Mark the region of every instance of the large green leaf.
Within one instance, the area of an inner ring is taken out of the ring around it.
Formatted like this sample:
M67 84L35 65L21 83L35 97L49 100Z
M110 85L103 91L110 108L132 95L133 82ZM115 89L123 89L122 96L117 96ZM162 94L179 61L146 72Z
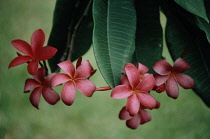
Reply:
M153 72L153 68L152 68L154 63L161 59L162 55L163 43L163 39L162 28L160 22L159 6L159 2L156 0L140 0L136 1L137 20L136 39L136 47L135 52L138 63L139 62L147 66L148 67L150 72Z
M108 4L106 0L95 0L93 7L94 28L93 37L93 44L95 56L99 67L101 72L103 76L107 82L112 88L119 84L120 79L122 70L125 64L126 63L131 61L134 50L134 42L136 26L136 13L134 5L134 0L109 0Z
M210 44L210 23L208 23L203 19L199 17L196 17L198 27L206 33L206 36ZM207 15L210 20L210 1L208 0L205 1L206 11Z
M206 39L205 34L195 26L193 26L186 20L185 16L183 16L176 11L176 8L168 7L163 7L165 13L167 17L166 34L166 40L169 51L174 61L175 60L181 56L182 52L186 49L188 49L187 53L184 55L184 59L192 66L185 73L191 76L194 80L196 85L193 89L202 99L206 104L206 105L210 107L210 84L209 86L210 80L210 60L209 62L210 56L210 45Z
M209 20L206 14L206 8L205 10L204 0L174 0L174 1L186 10L191 13L200 17L204 19L208 22L209 22Z
M84 13L90 1L91 0L76 1L78 0L57 0L54 12L53 23L51 33L49 38L48 45L50 45L55 47L59 50L58 51L55 56L51 59L50 58L49 62L52 72L56 71L58 68L57 64L65 60L69 57L73 61L87 52L91 45L92 41L92 32L93 28L92 11L90 6L88 13L85 16Z

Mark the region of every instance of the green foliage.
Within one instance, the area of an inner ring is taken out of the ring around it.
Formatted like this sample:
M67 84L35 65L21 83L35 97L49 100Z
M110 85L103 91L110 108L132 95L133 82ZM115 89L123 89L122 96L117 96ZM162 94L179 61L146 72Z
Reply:
M92 42L94 50L94 54L100 71L109 86L114 87L119 84L119 82L124 65L129 62L139 62L149 67L149 72L154 73L152 67L154 63L162 58L163 42L163 38L166 37L167 45L173 60L181 56L182 52L187 48L188 50L184 58L184 59L190 63L191 67L186 73L193 77L196 83L194 90L204 101L210 107L210 96L209 89L210 75L209 71L210 65L209 59L210 49L210 26L209 22L210 14L210 4L208 0L140 0L136 1L132 0L94 0L92 9L86 15L86 10L92 7L88 5L92 2L91 0L79 1L75 1L57 0L54 16L54 22L51 35L49 41L49 45L52 45L59 49L58 53L55 58L49 62L53 72L56 68L56 65L59 61L64 60L69 57L69 59L74 60L86 53ZM160 22L160 8L164 13L168 21L166 29L166 36L163 36L162 28Z
M162 58L163 40L162 28L160 22L159 6L159 2L156 0L139 0L137 1L136 2L137 22L136 37L136 45L135 54L137 61L145 65L149 68L149 72L153 72L153 64Z
M102 74L109 85L113 87L119 84L119 80L121 75L121 73L125 64L131 61L134 48L134 42L136 18L134 3L133 1L127 0L122 1L120 0L110 0L108 4L107 1L99 1L95 0L93 8L93 14L95 26L94 25L93 43L94 51L98 65Z
M55 47L59 50L58 51L55 56L51 59L49 61L50 67L53 72L57 70L58 68L57 64L67 59L74 61L82 55L86 53L90 47L92 43L92 37L93 23L91 7L91 0L85 0L81 1L73 0L57 0L54 12L53 23L53 25L48 44Z

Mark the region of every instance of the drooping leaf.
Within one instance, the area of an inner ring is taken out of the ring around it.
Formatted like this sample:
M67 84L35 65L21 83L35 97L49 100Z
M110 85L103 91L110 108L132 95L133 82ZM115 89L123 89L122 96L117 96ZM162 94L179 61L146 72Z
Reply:
M204 33L195 26L194 26L186 20L185 16L176 11L176 8L170 7L162 7L167 17L166 34L166 40L169 51L174 61L175 60L182 55L181 54L184 50L189 49L186 53L183 58L191 65L190 69L188 69L185 73L190 76L194 79L196 85L193 89L202 99L205 103L206 105L210 107L210 84L209 86L210 80L210 60L209 62L210 56L210 45L207 40Z
M206 33L206 37L207 37L209 44L210 42L210 23L208 23L203 19L199 17L196 17L198 27ZM210 20L210 1L208 0L205 1L206 11L207 15Z
M206 14L206 8L205 10L204 0L173 0L183 8L189 12L200 17L204 19L208 22L209 22L209 20Z
M91 6L87 15L83 15L90 0L76 1L78 0L57 0L55 7L53 19L53 24L51 32L49 39L48 44L55 47L59 50L58 51L55 56L51 59L50 58L49 62L52 72L56 71L58 68L57 64L67 59L69 55L69 51L71 53L70 56L71 60L73 61L84 54L89 48L92 42L92 34L93 24ZM70 44L73 42L73 45Z
M107 82L112 88L119 84L120 79L122 70L125 64L126 63L131 61L134 50L134 42L136 26L136 14L134 4L134 0L108 0L108 4L106 0L94 0L93 12L94 22L93 43L94 51L97 62L101 72L103 76Z
M155 0L139 0L137 1L136 2L137 20L136 39L136 45L135 52L138 63L139 62L147 66L148 67L150 72L153 72L152 67L154 63L161 59L162 55L163 43L163 39L162 28L160 22L159 5L159 1Z

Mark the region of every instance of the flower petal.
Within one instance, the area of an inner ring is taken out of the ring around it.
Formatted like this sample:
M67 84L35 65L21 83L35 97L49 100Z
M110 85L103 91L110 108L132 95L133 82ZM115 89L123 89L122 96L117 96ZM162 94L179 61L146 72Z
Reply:
M54 75L51 80L51 86L53 87L61 84L70 80L71 78L70 79L69 75L62 73L58 73Z
M43 47L37 50L35 54L35 57L40 61L47 60L51 58L56 54L57 50L57 49L51 46L45 46L47 47Z
M195 83L193 79L189 76L185 74L179 73L178 75L177 73L175 77L180 86L181 86L185 89L189 89L194 87L195 85Z
M127 128L128 127L132 129L134 129L138 128L138 127L140 123L140 119L139 115L134 116L132 119L126 121Z
M53 105L57 103L60 99L60 96L52 89L48 87L43 87L42 94L44 98L49 104Z
M185 61L184 59L180 58L178 58L175 62L173 67L173 71L180 73L190 68L190 64Z
M51 80L54 76L55 74L56 76L56 73L52 73L48 75L45 80L46 82L46 86L51 88L52 87L51 84Z
M140 124L144 124L150 121L151 121L151 116L149 112L145 110L140 110L139 114L140 116Z
M93 69L91 65L88 60L84 61L76 70L75 74L75 78L78 78L83 79L89 77L91 74L91 72Z
M125 71L126 73L130 84L133 89L136 88L137 84L138 85L140 81L140 75L137 69L134 65L128 65L125 67Z
M154 77L156 81L156 86L159 86L166 82L170 75L163 75L155 74Z
M166 83L166 92L169 97L176 99L178 97L179 93L178 85L174 78L172 76L170 77L169 78Z
M81 65L82 61L82 57L79 57L76 64L76 69Z
M156 107L156 101L153 96L152 96L148 93L140 93L139 95L138 93L138 97L139 99L141 104L147 108L150 109L152 109Z
M66 83L62 89L61 96L62 100L64 103L65 104L69 106L73 104L75 97L76 89L74 85L74 83L69 81L69 82Z
M38 87L39 85L40 87L40 82L39 84L36 80L32 79L26 79L24 88L24 92L27 92L33 89Z
M136 90L139 90L141 92L147 92L151 90L152 90L155 85L156 82L155 79L151 73L150 75L148 75L142 78L142 80L136 88Z
M127 110L126 111L126 106L124 106L121 110L119 114L119 119L124 120L128 120L132 118Z
M167 75L171 73L172 67L168 62L164 60L161 60L157 62L153 65L153 68L158 74L163 75Z
M130 97L128 96L132 95L132 88L130 86L126 85L119 85L117 86L113 89L111 93L111 97L116 99L120 99Z
M40 68L39 68L34 77L35 80L41 83L44 83L45 79L45 69L46 68L42 67Z
M126 104L126 108L130 115L130 116L134 116L137 115L138 112L140 107L140 103L138 98L136 94L134 94L129 97L128 98Z
M120 82L121 85L126 85L130 86L130 84L128 80L127 75L125 75L121 77Z
M71 61L67 60L68 61L64 61L58 64L59 67L72 78L73 78L75 71L75 69L73 63Z
M22 40L14 40L11 42L14 47L21 52L29 56L32 56L33 58L33 55L31 47L28 43Z
M39 48L43 47L45 40L45 36L44 32L40 29L36 30L32 35L31 42L31 46L34 53L36 53L36 52Z
M38 69L38 61L35 59L34 59L30 62L29 63L27 67L29 74L34 75L35 75Z
M75 80L75 84L77 89L86 96L89 97L91 97L93 94L95 90L96 89L95 84L90 81L86 79L82 79L84 80Z
M33 59L32 57L28 56L19 56L15 58L10 62L9 67L9 68L20 65L21 64L28 62Z
M149 68L144 65L140 63L137 63L137 68L140 74L144 74L144 73L148 72L149 69L147 69Z
M32 92L30 96L30 100L31 104L36 108L39 109L38 105L39 107L39 104L42 91L42 87L37 87L39 88L35 88Z

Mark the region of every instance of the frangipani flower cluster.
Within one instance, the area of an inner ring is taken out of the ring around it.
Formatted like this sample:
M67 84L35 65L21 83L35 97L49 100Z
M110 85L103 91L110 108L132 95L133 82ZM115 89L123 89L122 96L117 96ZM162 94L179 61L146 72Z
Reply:
M96 85L88 79L97 71L92 66L88 60L82 62L82 56L77 61L76 66L69 60L63 61L57 65L62 69L64 73L52 73L48 75L46 61L54 56L57 51L57 49L51 46L47 46L43 47L45 40L45 33L40 29L34 32L31 39L31 45L22 40L16 40L12 41L12 45L23 54L17 53L19 55L10 62L9 68L25 63L28 63L27 69L28 73L33 76L25 81L24 93L31 92L29 100L34 107L38 109L41 95L42 95L47 102L52 105L56 104L60 99L60 95L52 88L59 85L63 85L61 92L61 99L65 105L71 106L75 99L77 90L86 96L91 97L95 91L102 91L111 90L111 98L120 99L127 98L126 105L121 110L118 117L122 120L126 120L127 127L134 129L138 128L138 126L151 121L151 114L146 110L159 109L160 104L150 93L151 90L155 90L156 92L160 93L166 90L167 95L175 99L177 98L179 93L178 84L185 89L193 88L195 84L191 77L182 73L182 72L186 70L191 66L182 58L178 58L175 62L173 68L166 60L160 60L154 64L153 68L158 74L152 75L154 74L147 73L149 69L140 63L135 66L131 63L124 64L123 75L120 80L120 84L113 89L108 86L96 88Z

